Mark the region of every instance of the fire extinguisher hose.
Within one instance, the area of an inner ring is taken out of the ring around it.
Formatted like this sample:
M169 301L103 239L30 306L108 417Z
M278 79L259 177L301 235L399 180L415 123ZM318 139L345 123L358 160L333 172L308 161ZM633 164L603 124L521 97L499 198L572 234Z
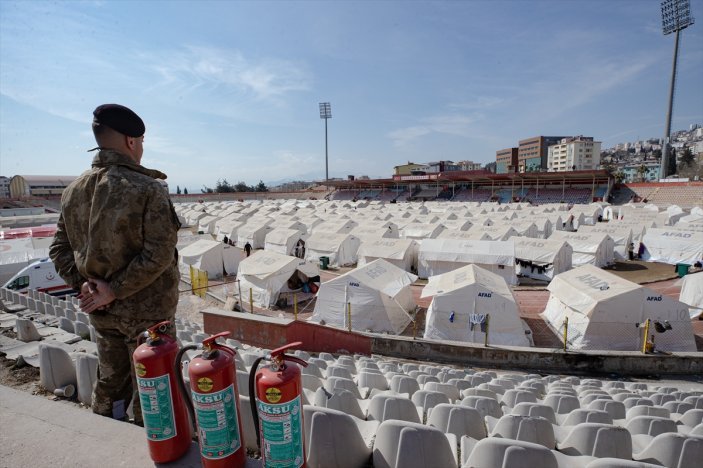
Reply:
M258 414L256 402L255 382L255 378L259 364L266 357L262 356L254 361L251 368L250 372L249 381L249 389L250 403L256 436L257 446L260 450L260 430Z
M183 379L182 368L181 364L184 353L189 350L194 350L198 349L198 345L190 345L182 348L177 354L174 365L174 370L178 386L180 390L190 417L191 423L193 426L193 434L198 435L194 410L192 402L189 396L190 394L189 389L187 389Z

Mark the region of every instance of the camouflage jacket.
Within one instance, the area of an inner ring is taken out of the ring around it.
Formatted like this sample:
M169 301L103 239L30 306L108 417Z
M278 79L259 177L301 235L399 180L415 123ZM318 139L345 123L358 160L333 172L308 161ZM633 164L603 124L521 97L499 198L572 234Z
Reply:
M93 159L92 168L81 175L64 190L61 201L62 209L56 233L50 249L50 255L60 276L71 286L78 289L87 278L99 278L109 282L117 299L108 313L131 318L168 318L174 314L178 299L177 234L180 225L168 195L157 179L166 179L165 174L134 163L129 157L112 150L101 150Z

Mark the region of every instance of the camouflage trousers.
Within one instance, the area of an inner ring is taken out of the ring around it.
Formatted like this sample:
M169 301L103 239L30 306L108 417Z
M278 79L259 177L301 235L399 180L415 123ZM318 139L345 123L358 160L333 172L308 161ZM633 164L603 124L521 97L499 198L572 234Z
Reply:
M98 354L98 378L92 393L92 408L93 412L104 416L122 419L131 401L133 405L134 420L136 424L143 425L142 415L132 357L134 352L138 346L138 338L148 328L162 321L167 320L171 321L171 325L165 332L175 337L174 317L157 320L151 319L130 319L106 313L97 312L90 315L91 324L95 328Z

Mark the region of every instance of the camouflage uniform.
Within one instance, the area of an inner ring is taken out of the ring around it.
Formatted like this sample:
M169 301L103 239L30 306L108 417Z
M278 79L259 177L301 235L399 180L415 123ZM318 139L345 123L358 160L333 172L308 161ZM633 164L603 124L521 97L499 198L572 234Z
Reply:
M167 193L156 179L166 179L165 174L134 163L131 158L112 150L102 150L95 156L91 168L65 189L62 198L62 210L50 253L58 273L68 284L77 289L89 278L103 279L109 282L116 298L108 310L93 312L89 318L96 331L99 362L99 376L93 395L93 412L112 417L113 409L123 404L125 409L136 393L132 356L138 335L148 327L161 321L174 319L178 298L179 277L176 246L179 223ZM135 421L141 423L140 404L134 404Z

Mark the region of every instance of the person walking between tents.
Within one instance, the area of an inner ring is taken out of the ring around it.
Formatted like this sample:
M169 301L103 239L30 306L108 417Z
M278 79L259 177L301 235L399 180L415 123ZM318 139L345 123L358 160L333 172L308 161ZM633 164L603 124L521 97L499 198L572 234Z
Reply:
M634 259L634 243L630 243L628 247L628 257L630 261L633 261Z
M249 244L248 240L244 246L244 249L246 253L247 258L248 257L250 256L252 247L250 243Z

